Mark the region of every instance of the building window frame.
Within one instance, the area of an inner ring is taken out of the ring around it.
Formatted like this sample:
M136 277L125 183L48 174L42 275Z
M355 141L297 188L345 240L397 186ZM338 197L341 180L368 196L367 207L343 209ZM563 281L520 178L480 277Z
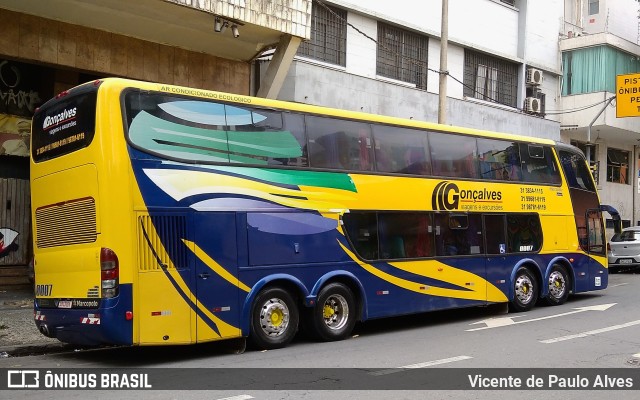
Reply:
M607 182L626 184L629 184L629 168L630 152L626 150L622 150L613 148L607 148Z
M464 82L464 96L506 105L517 109L518 66L515 63L485 54L467 49L465 49Z
M344 67L346 66L347 13L345 10L313 2L311 21L311 39L301 43L297 51L297 55Z
M418 89L427 90L428 62L428 37L405 29L378 21L377 28L378 32L376 66L376 74L380 76L414 84Z
M589 0L588 3L588 15L595 15L599 14L599 0Z

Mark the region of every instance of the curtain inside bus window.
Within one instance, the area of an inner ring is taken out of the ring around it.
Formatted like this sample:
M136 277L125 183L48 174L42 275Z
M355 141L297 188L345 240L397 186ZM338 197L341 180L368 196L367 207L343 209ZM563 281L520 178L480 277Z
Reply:
M380 258L385 259L410 258L429 257L434 255L433 231L431 225L431 214L427 213L405 212L382 212L378 214L378 228L380 248Z

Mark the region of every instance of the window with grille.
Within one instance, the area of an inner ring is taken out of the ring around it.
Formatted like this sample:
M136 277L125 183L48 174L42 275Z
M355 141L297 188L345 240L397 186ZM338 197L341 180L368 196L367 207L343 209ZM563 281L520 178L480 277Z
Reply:
M465 96L498 103L513 107L517 107L517 95L518 67L516 64L484 54L468 50L465 50L464 91Z
M319 4L314 1L312 9L311 34L311 40L301 43L296 54L325 62L342 66L346 66L346 45L347 11Z
M398 28L393 26L378 22L377 66L376 67L376 73L381 76L415 84L417 88L426 90L427 86L427 60L428 38L424 36Z
M599 0L589 0L588 7L588 15L592 15L599 14Z

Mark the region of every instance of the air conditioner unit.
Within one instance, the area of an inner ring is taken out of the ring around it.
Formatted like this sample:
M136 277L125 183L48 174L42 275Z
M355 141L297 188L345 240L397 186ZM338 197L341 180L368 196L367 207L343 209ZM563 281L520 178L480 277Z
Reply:
M530 113L540 113L541 111L541 101L539 98L533 97L527 97L525 100L525 104L524 111Z
M541 70L533 68L527 68L526 73L526 84L531 85L539 85L542 83L543 79L543 73Z

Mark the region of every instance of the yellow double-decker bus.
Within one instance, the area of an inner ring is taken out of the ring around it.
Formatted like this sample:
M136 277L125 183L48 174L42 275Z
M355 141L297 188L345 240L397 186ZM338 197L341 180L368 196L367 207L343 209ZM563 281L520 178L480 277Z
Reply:
M513 311L530 310L539 300L554 305L563 304L570 294L607 288L605 231L597 191L583 154L574 147L546 140L161 84L109 78L81 85L58 95L39 108L32 121L31 178L36 287L35 322L42 333L68 343L140 345L185 344L248 336L258 348L272 349L288 345L302 324L319 340L339 340L348 336L358 320L506 302Z

